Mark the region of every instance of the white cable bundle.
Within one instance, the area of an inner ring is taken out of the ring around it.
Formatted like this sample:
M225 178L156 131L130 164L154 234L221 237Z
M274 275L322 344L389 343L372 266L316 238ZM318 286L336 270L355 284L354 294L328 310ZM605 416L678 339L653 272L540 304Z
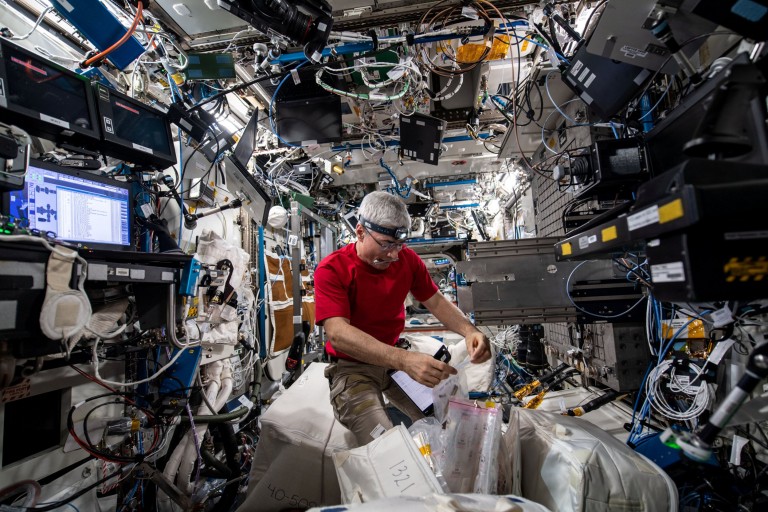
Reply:
M511 354L517 351L518 346L521 341L519 334L519 325L515 325L507 328L505 330L498 333L491 338L491 342L502 352Z
M696 377L689 381L684 381L676 375L671 360L665 360L652 370L646 382L646 390L653 408L662 415L673 420L683 421L695 419L708 407L711 399L711 392L706 382L701 382L697 387L693 386L694 382L699 379L702 370L697 364L689 363L690 367L696 371ZM693 398L688 410L680 411L672 407L666 399L660 388L662 384L661 376L670 371L669 390L674 393L684 394Z

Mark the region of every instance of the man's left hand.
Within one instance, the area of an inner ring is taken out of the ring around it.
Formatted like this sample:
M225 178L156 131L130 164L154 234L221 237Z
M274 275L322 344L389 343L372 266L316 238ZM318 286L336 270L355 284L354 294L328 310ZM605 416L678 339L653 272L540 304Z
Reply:
M487 337L479 331L474 331L464 338L465 340L468 352L470 356L470 362L474 364L485 362L491 357L490 343Z

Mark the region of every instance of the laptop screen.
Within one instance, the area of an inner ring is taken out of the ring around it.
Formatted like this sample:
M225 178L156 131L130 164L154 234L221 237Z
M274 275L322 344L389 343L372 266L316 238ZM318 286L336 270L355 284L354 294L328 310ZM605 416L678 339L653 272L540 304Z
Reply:
M5 212L16 219L28 220L28 228L53 233L56 238L86 247L104 249L131 250L131 229L130 184L105 177L94 175L86 171L66 168L43 162L31 161L27 172L24 189L5 194Z

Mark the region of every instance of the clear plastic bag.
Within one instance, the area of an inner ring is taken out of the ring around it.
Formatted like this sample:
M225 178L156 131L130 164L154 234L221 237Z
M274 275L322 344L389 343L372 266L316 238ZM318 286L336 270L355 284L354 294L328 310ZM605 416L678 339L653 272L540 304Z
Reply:
M435 417L428 417L415 421L408 430L420 452L424 457L428 465L435 475L444 492L449 492L448 486L442 475L442 462L443 446L441 445L442 439L442 425Z
M441 382L433 388L434 417L441 423L445 421L449 399L455 397L467 398L469 396L467 387L465 374L462 370L469 362L464 362L457 366L458 373L449 377Z
M442 474L451 492L458 493L468 492L492 494L497 492L498 472L498 456L501 437L502 411L496 403L472 401L456 398L449 398L445 426L441 433L440 446L442 447L441 468Z

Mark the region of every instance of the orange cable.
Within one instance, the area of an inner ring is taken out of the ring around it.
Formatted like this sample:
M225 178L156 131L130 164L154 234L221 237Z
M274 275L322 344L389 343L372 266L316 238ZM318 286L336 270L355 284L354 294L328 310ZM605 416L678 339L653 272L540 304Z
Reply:
M131 26L125 34L116 42L107 49L88 59L84 63L84 67L89 67L94 63L101 60L113 51L121 46L134 34L139 22L142 18L143 8L142 2L139 0L137 3L137 11L135 17Z

